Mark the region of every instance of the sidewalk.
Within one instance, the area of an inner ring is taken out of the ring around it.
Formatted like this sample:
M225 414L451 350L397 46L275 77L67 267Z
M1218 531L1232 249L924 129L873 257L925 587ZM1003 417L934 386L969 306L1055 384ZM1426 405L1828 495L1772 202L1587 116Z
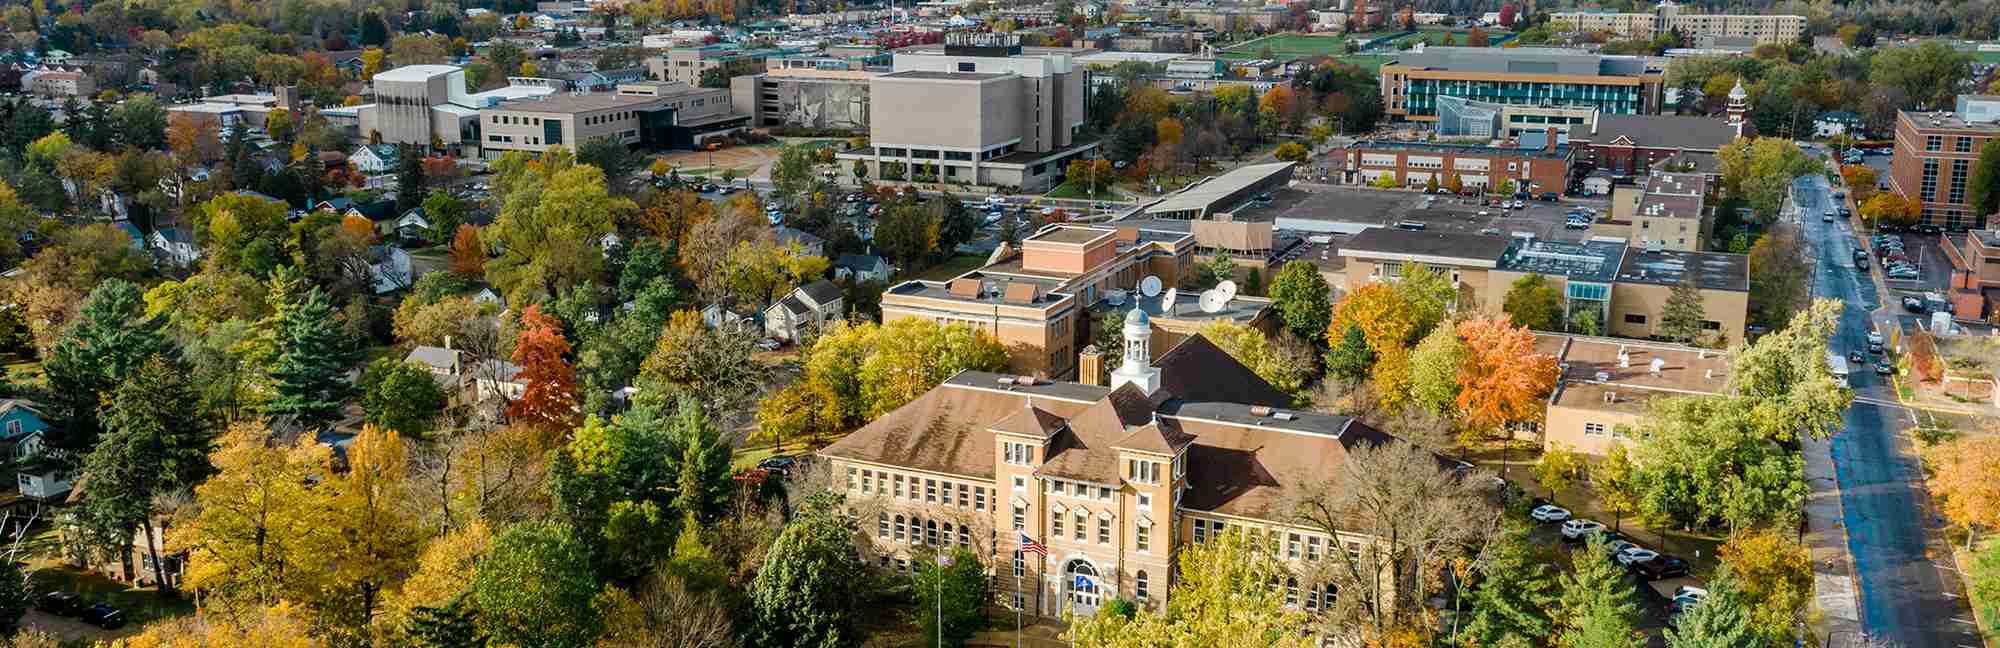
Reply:
M1805 438L1802 443L1809 492L1805 507L1807 531L1806 541L1814 571L1815 607L1819 613L1812 629L1815 637L1857 636L1862 631L1853 566L1849 557L1847 531L1844 524L1844 511L1832 456L1833 441Z

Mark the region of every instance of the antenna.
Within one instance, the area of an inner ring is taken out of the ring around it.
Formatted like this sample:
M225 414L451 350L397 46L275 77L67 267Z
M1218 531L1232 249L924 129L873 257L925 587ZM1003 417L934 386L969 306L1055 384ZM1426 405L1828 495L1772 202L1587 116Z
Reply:
M1237 293L1237 285L1231 280L1224 280L1214 288L1214 292L1218 293L1221 297L1221 301L1226 303L1234 298Z
M1160 295L1162 284L1161 280L1156 276L1148 275L1142 279L1140 286L1141 293L1148 297L1154 297Z
M1199 304L1202 311L1211 314L1219 312L1227 305L1229 299L1221 289L1213 289L1202 293L1199 299Z
M1177 288L1172 288L1167 290L1160 303L1160 309L1162 316L1171 316L1173 307L1177 301L1179 294Z

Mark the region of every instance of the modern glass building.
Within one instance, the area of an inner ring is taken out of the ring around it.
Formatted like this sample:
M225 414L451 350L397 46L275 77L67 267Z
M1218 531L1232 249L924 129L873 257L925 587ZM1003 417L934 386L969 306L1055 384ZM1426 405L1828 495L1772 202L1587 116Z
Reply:
M1457 98L1493 104L1594 109L1603 114L1658 114L1663 97L1665 61L1649 57L1603 55L1571 49L1547 48L1489 48L1439 47L1411 51L1384 65L1379 73L1384 102L1390 115L1407 120L1435 121L1446 108L1440 105L1440 98Z

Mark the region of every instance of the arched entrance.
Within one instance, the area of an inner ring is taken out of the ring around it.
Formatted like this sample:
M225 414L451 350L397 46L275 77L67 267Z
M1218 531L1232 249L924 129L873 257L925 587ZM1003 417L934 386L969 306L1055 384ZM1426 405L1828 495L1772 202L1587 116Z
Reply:
M1090 562L1080 557L1066 562L1062 571L1064 581L1063 590L1073 613L1080 617L1094 614L1097 607L1102 603L1103 587L1098 572Z

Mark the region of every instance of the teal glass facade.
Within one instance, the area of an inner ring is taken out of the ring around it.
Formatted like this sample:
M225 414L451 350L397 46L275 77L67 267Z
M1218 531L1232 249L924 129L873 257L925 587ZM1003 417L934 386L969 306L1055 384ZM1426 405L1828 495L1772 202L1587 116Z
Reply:
M1645 108L1642 86L1575 83L1480 80L1450 80L1411 78L1407 82L1405 106L1409 116L1430 116L1438 114L1437 97L1446 96L1500 104L1593 107L1606 114L1641 114Z

